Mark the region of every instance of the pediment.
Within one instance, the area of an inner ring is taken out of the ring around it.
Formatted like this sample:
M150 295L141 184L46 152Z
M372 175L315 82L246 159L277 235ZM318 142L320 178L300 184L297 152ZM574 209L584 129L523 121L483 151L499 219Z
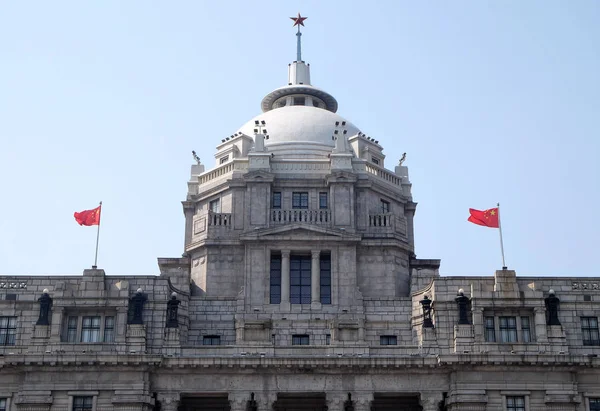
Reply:
M243 175L244 180L248 182L272 182L275 176L271 173L263 170L253 170Z
M312 239L340 241L360 241L360 235L345 232L344 230L323 227L307 224L297 223L286 225L258 229L253 232L247 233L241 236L242 240L264 241L267 240L305 240Z

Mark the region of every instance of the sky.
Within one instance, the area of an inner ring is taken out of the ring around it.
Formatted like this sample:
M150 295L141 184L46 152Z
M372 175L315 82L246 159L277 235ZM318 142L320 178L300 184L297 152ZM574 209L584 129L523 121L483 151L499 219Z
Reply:
M183 251L184 222L181 201L185 200L193 150L212 168L217 144L259 113L262 97L287 81L287 64L295 59L296 36L290 17L300 12L307 17L303 31L303 59L310 63L312 84L331 93L339 102L338 113L381 143L390 169L406 151L414 201L418 203L415 219L415 249L418 258L441 259L441 275L491 275L502 266L498 230L467 223L468 208L488 209L500 202L506 264L522 276L599 276L600 272L592 257L598 252L600 187L600 2L594 0L416 1L135 1L107 0L103 2L0 0L0 274L79 274L93 264L97 228L77 226L72 213L103 204L98 263L109 274L158 274L157 257L180 257Z

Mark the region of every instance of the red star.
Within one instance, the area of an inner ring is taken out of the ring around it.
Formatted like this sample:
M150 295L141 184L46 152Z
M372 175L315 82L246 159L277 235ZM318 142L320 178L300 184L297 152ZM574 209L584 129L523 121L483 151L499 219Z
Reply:
M306 18L308 17L301 17L301 15L299 12L297 17L290 17L290 19L294 20L294 24L293 27L297 25L305 26L304 25L304 20L308 19Z

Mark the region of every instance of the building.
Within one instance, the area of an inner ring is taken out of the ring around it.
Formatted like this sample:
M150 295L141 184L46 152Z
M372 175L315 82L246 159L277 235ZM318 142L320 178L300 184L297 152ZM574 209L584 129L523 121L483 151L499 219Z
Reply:
M183 208L185 217L185 250L182 258L158 258L160 276L109 276L100 268L85 269L82 276L0 277L0 411L81 411L306 410L353 411L419 410L600 411L599 334L600 278L517 277L514 271L502 269L487 277L439 277L440 261L415 258L413 224L415 210L407 166L387 167L382 145L337 114L338 103L332 95L311 85L309 65L302 61L298 45L298 59L288 66L288 84L269 93L261 102L262 112L217 146L214 168L194 163Z

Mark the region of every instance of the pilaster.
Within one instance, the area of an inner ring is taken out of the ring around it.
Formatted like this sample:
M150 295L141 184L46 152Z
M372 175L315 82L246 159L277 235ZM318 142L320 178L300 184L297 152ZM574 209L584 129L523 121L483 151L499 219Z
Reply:
M439 411L439 406L440 402L442 402L444 398L442 392L420 392L420 403L422 407L422 411Z
M320 250L313 250L311 254L312 254L311 267L311 308L316 309L321 309L320 294Z
M180 339L180 328L165 328L165 336L163 348L163 354L168 355L177 355L181 352Z
M290 250L282 250L281 252L282 258L281 277L281 300L280 307L282 311L286 312L290 311Z
M146 329L145 325L141 324L127 324L127 333L126 338L127 344L127 348L129 352L143 353L146 351Z
M161 392L157 394L157 399L160 403L160 407L161 411L177 411L180 401L180 394L177 392Z
M355 409L355 411L371 411L371 403L373 400L373 392L362 392L360 393L354 393L353 398Z

